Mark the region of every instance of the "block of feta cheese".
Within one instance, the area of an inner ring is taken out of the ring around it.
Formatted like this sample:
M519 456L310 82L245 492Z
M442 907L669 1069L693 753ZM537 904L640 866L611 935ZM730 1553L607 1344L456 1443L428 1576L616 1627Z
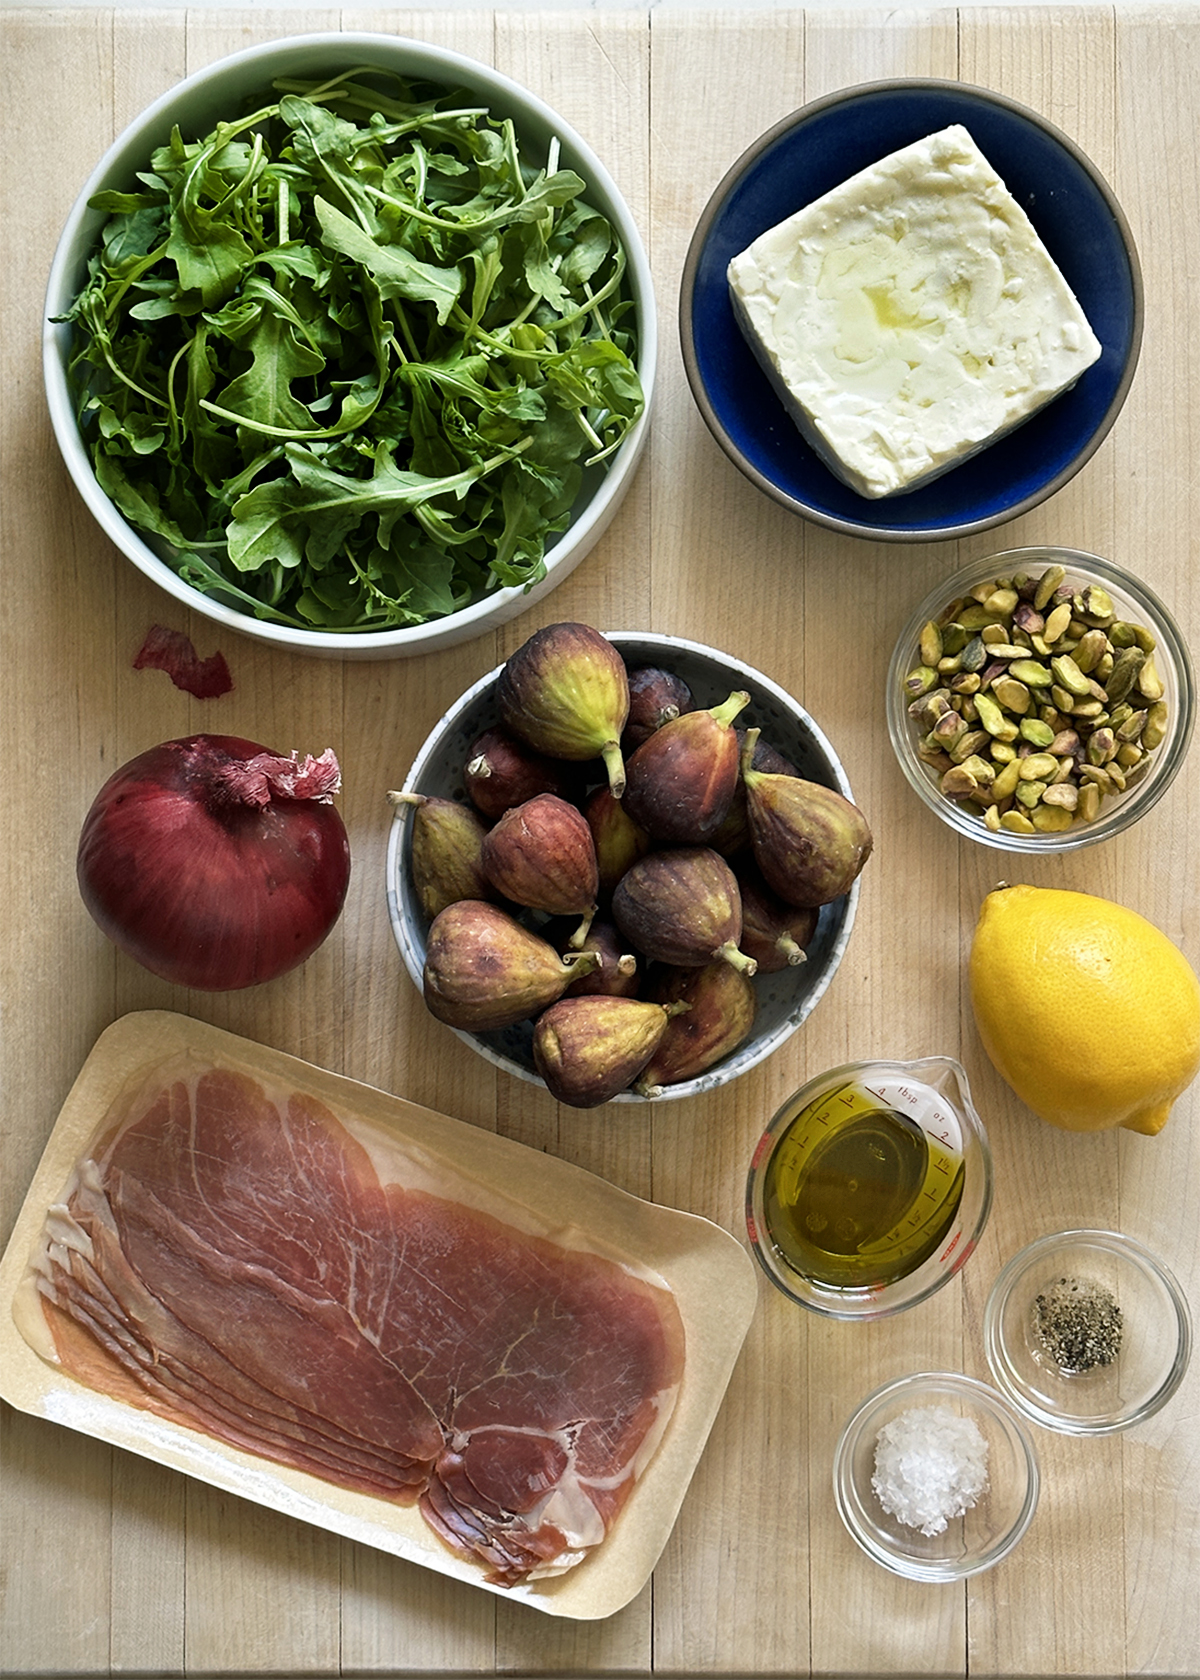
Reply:
M1102 349L1073 292L1029 220L965 127L955 124L897 150L762 234L727 266L734 311L744 335L803 435L835 474L866 498L879 498L915 489L989 445L1071 387Z

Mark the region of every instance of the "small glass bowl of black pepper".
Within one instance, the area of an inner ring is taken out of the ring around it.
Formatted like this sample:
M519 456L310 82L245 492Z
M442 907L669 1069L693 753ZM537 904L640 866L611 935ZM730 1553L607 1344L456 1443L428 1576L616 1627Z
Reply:
M1010 853L1060 854L1113 837L1146 814L1166 792L1182 765L1194 728L1197 686L1190 654L1172 614L1148 585L1114 562L1083 551L1047 546L1010 550L977 560L938 585L915 609L895 644L887 676L886 713L890 738L904 776L926 806L961 836Z
M1111 1434L1145 1421L1164 1406L1180 1386L1190 1358L1192 1333L1188 1303L1172 1273L1140 1243L1120 1233L1100 1230L1070 1230L1039 1238L1016 1254L998 1275L985 1308L984 1335L987 1357L996 1386L1028 1418L1047 1429L1082 1436Z

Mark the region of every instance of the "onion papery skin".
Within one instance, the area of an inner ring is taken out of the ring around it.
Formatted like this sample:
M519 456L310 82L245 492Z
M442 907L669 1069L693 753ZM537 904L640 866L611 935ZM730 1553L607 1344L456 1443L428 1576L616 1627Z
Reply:
M152 973L173 984L210 992L238 990L274 979L303 963L323 942L341 914L350 878L350 849L343 820L324 792L290 797L259 784L248 794L236 785L260 754L286 768L289 762L251 741L231 736L198 735L163 743L126 762L101 787L84 821L77 856L77 878L84 905L113 944ZM332 753L293 768L333 768L333 791L340 782Z

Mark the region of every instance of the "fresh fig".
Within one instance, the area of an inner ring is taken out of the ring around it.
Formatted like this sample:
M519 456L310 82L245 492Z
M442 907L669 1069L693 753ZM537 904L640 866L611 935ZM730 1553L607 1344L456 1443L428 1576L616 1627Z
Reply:
M496 899L499 894L484 872L481 851L486 829L478 814L457 800L405 792L388 794L392 805L412 809L412 831L410 851L410 877L423 914L430 921L449 904L464 899Z
M649 959L680 967L698 967L721 959L753 975L756 963L738 949L742 923L740 896L736 878L727 862L709 847L678 847L650 853L627 870L613 893L612 916L622 936Z
M464 786L473 805L488 819L495 820L508 810L539 794L548 792L570 799L583 790L580 768L537 752L507 729L495 725L479 735L469 749L463 773Z
M768 887L756 869L744 866L735 869L742 900L743 921L741 948L754 958L761 973L776 973L805 962L807 948L815 935L819 914L817 908L791 906Z
M652 991L651 1000L667 1005L681 1003L688 1007L671 1016L663 1036L633 1087L645 1097L657 1096L663 1087L697 1077L737 1049L751 1035L757 1011L757 994L752 978L724 961L698 968L661 970Z
M750 838L745 788L740 775L726 816L708 843L729 860L750 849ZM753 768L777 774L798 775L799 771L786 757L760 736L753 752ZM738 740L739 765L745 741L746 729L735 727Z
M485 874L502 896L517 904L555 914L579 914L586 919L572 944L580 943L596 910L598 887L598 865L590 827L580 810L555 795L545 792L504 813L484 837L480 851Z
M593 922L578 948L579 952L594 951L600 956L602 965L568 984L563 995L568 997L582 995L635 996L640 988L642 976L637 954L625 946L613 922L598 919ZM556 947L563 952L572 950L568 938Z
M624 807L624 803L614 798L607 783L594 791L583 806L583 814L591 831L597 857L600 897L607 901L621 877L632 863L647 853L651 844L649 836L632 821Z
M738 782L739 754L733 719L751 702L747 691L736 691L720 706L688 712L661 726L632 754L626 765L626 787L623 803L631 818L655 840L666 844L703 845L713 836L726 816Z
M549 943L521 925L509 913L492 904L477 900L463 900L447 906L435 919L428 934L422 991L430 1013L447 1025L473 1032L496 1031L538 1014L561 996L570 980L600 965L597 952L562 957Z
M689 684L673 673L658 666L636 666L628 670L630 706L622 741L623 752L628 756L662 725L692 710L694 702Z
M803 778L760 772L751 767L757 731L749 730L743 750L741 776L747 792L747 810L754 858L767 884L791 905L816 908L847 893L870 856L874 838L861 810L835 790Z
M629 1087L642 1071L667 1029L670 1011L661 1004L620 997L584 996L561 999L539 1016L534 1028L532 1049L535 1065L554 1098L572 1107L587 1108L599 1106Z
M626 782L620 742L629 710L628 678L624 661L612 643L588 625L568 622L549 625L534 633L506 662L497 684L497 703L503 724L539 752L576 763L602 757L612 794L620 799Z

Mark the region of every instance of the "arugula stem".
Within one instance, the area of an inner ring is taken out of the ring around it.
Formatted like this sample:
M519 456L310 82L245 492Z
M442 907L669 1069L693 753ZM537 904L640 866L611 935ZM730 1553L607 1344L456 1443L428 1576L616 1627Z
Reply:
M390 193L368 181L362 181L361 185L363 190L374 199L390 205L425 226L452 232L460 232L464 226L461 222L445 219L422 209L419 204L410 199L402 199L394 193Z
M100 347L104 360L110 371L119 381L147 402L158 408L168 408L167 402L155 393L148 390L130 377L115 359L109 339L104 339Z
M167 402L171 425L172 439L177 440L180 429L180 417L174 394L174 383L176 371L180 363L186 359L192 346L192 340L188 339L180 347L169 366L166 380Z
M298 429L275 426L222 407L204 397L200 402L200 407L215 417L226 420L239 427L266 437L307 442L332 438L340 435L342 428L338 426L314 429Z

